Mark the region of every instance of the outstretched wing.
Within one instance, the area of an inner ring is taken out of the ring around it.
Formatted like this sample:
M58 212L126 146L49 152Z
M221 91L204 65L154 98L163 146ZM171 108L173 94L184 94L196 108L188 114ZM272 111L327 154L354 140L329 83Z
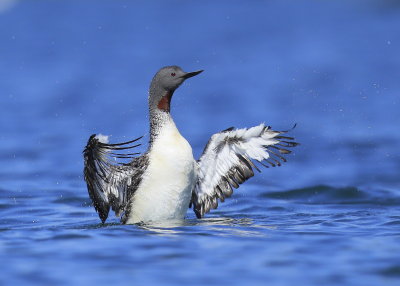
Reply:
M133 158L140 153L124 153L128 150L140 146L140 144L130 145L143 137L127 142L114 144L108 144L108 140L107 136L94 134L90 137L86 146L83 152L84 158L84 176L87 186L89 195L99 216L103 223L107 219L110 207L111 207L118 217L124 209L126 204L129 199L129 195L128 188L133 184L132 179L138 171L134 163L139 157ZM118 163L116 159L134 159L129 163Z
M194 211L199 219L212 208L215 209L218 205L218 199L222 202L233 193L233 188L237 188L241 184L254 175L253 169L260 170L256 165L258 163L267 168L271 167L280 166L282 162L287 162L283 155L291 153L287 148L294 147L298 145L292 137L283 136L289 131L274 131L268 126L261 124L252 128L236 129L230 128L212 136L198 162L198 181L192 194L192 202Z

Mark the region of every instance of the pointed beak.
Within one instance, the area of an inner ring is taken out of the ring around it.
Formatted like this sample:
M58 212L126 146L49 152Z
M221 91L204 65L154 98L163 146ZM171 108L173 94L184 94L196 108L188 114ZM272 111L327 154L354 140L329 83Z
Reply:
M198 70L200 71L190 72L189 72L182 76L182 78L187 79L197 75L201 73L202 72L204 71L202 70Z

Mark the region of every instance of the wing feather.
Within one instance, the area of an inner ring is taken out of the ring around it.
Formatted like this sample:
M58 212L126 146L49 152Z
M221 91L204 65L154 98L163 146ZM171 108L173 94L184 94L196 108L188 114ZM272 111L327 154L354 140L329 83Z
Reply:
M115 153L114 151L130 150L141 145L140 144L130 145L141 139L142 137L129 141L121 143L111 144L107 143L108 139L106 136L93 134L89 139L87 144L83 152L84 158L84 177L87 184L88 193L103 224L109 215L110 206L118 217L124 209L130 196L129 191L133 185L132 179L140 171L134 163L143 156L134 158L140 153ZM133 159L130 163L119 162L115 159Z
M201 218L207 212L218 207L218 199L222 202L233 194L233 188L237 188L248 179L254 176L254 169L261 172L256 162L266 168L280 166L282 162L287 162L283 156L292 152L286 148L291 148L298 145L292 137L282 136L289 131L273 131L271 127L261 124L251 128L236 129L230 128L218 133L214 134L209 141L198 162L198 181L192 194L192 205L197 217Z

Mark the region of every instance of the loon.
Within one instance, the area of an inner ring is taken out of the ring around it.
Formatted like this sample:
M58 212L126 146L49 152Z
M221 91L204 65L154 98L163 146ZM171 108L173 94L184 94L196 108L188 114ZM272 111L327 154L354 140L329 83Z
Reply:
M171 100L175 90L187 79L199 74L204 71L184 72L179 66L168 66L162 68L156 73L151 82L148 99L150 119L150 138L148 150L142 154L126 152L139 146L138 142L143 136L127 142L110 144L106 135L91 135L83 152L84 160L84 175L89 195L102 222L105 223L111 208L124 224L146 223L169 220L184 219L188 208L193 208L197 218L201 218L212 209L218 208L218 201L222 202L232 195L234 189L253 176L256 169L260 173L260 166L269 167L281 166L281 162L286 162L284 155L292 152L287 149L298 145L293 138L286 136L287 131L275 131L264 124L249 128L236 129L232 127L212 135L199 160L194 159L191 146L178 130L170 113ZM118 159L129 159L127 164Z

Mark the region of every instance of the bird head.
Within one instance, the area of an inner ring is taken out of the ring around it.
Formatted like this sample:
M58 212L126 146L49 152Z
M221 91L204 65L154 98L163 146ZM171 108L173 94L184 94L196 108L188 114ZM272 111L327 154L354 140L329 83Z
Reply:
M151 109L156 108L163 111L169 112L170 108L170 104L172 97L174 91L187 79L196 75L200 74L203 70L192 72L184 72L180 67L176 66L168 66L160 69L154 76L150 86L149 99L149 104Z

